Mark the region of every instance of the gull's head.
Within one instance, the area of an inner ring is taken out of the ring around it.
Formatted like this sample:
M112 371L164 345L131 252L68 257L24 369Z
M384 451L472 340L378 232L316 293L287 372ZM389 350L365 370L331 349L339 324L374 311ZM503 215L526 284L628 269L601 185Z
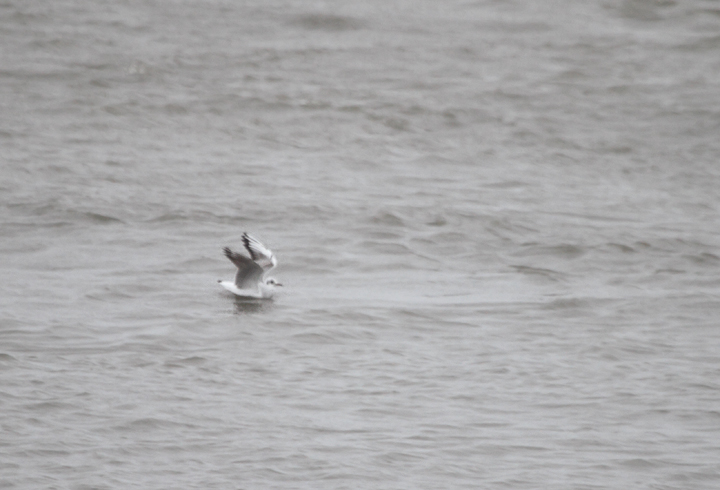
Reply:
M277 282L274 278L268 278L266 281L266 285L269 286L273 287L278 286L283 286L282 283Z

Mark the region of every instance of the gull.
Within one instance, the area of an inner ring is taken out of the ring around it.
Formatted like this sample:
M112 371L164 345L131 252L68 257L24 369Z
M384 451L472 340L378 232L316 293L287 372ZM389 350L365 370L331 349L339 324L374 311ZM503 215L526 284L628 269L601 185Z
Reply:
M242 237L243 244L251 257L234 252L228 246L223 249L225 255L238 269L234 282L218 280L219 284L227 290L239 297L259 299L268 299L273 296L275 287L283 285L272 278L264 279L265 274L277 265L277 260L272 252L254 237L245 232Z

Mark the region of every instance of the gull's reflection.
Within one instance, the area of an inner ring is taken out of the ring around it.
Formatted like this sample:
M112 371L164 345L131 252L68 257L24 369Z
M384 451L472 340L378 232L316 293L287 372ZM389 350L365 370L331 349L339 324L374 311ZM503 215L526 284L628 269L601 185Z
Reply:
M273 303L271 300L263 299L242 298L236 297L234 299L234 314L252 314L267 311L272 307Z

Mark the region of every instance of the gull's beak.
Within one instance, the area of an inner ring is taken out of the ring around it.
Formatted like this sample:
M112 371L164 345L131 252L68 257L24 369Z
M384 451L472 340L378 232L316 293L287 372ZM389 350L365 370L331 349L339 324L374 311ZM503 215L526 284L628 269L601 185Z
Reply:
M281 286L282 288L283 284L281 283L275 283L276 286Z

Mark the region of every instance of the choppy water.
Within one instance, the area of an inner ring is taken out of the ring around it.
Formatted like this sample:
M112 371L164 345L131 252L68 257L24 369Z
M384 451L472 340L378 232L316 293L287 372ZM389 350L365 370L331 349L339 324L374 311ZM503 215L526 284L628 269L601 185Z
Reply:
M714 489L720 487L720 96L720 3L708 0L506 1L427 1L309 2L5 0L0 3L0 487L15 489L215 488L220 489L477 489ZM234 274L220 247L237 247L245 229L263 239L278 255L284 289L274 302L240 303L223 293L215 281Z

